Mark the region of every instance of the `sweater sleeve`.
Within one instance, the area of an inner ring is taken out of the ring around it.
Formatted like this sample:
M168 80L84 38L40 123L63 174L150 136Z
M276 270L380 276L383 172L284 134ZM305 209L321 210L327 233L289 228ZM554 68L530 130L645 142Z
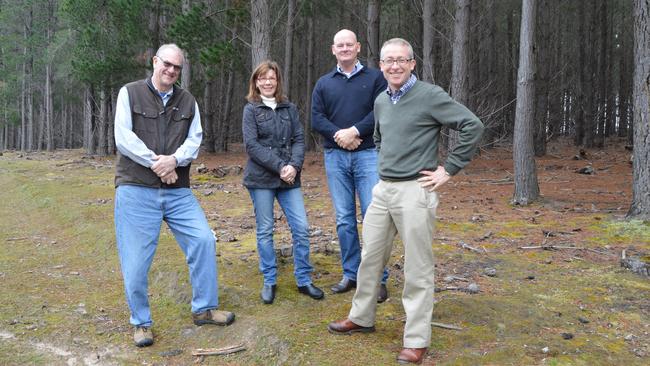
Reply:
M380 114L374 114L374 125L373 140L377 151L379 151L381 146L381 136L380 125L378 120L376 116ZM378 105L376 101L375 101L373 110L377 112Z
M364 139L371 136L371 135L375 129L374 109L372 109L363 119L356 123L354 125L360 133L360 137ZM373 105L375 99L383 92L387 90L387 83L382 74L378 73L374 83L373 94Z
M451 175L457 174L461 169L467 165L473 156L478 144L483 134L484 126L478 117L463 105L454 100L440 87L434 86L432 92L432 102L431 114L433 118L443 125L459 132L459 137L457 145L448 156L444 166L446 171Z
M312 104L311 108L312 120L312 128L321 134L325 138L332 141L332 143L336 144L334 140L334 135L340 128L328 119L325 106L325 102L323 99L322 84L319 79L314 89L312 95Z
M249 103L244 107L242 125L243 138L246 151L250 158L256 163L271 171L280 174L281 169L286 163L276 155L272 151L271 147L264 146L259 143L257 125L255 117L255 107Z

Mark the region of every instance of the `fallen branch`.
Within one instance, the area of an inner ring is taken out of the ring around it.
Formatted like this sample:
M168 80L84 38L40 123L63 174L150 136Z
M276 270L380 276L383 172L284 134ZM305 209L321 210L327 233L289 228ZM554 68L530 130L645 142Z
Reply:
M461 246L461 248L470 250L478 253L482 253L482 251L469 245L462 241L459 243Z
M596 249L582 247L568 246L546 245L541 245L537 246L527 246L519 247L519 249L533 249L554 250L565 249L584 250L593 252L598 254L605 255L614 255L609 253L596 250Z
M453 325L435 322L431 322L431 325L437 327L445 329L456 330L463 330L463 328Z
M463 330L463 328L461 327L449 324L442 323L436 322L429 323L433 326L445 329L454 330ZM406 321L406 317L405 315L400 317L395 319L395 320L404 322Z
M16 241L25 240L29 238L27 237L17 237L13 238L9 238L5 240L7 241Z
M225 355L234 353L246 350L246 347L243 343L238 345L230 346L222 348L197 349L192 352L192 356L200 356L221 355Z
M448 286L446 287L440 288L436 288L435 287L434 292L453 291L464 291L464 288L453 286Z

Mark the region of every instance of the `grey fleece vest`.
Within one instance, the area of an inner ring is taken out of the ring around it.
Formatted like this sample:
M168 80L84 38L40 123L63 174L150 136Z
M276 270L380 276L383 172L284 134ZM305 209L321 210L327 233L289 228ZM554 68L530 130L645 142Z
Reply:
M195 99L191 94L183 89L174 86L173 94L167 105L163 106L162 100L153 86L150 79L130 83L125 86L128 92L132 119L133 132L153 151L158 155L171 155L181 146L186 139L195 111ZM117 158L115 185L128 184L161 188L170 188L189 187L189 179L190 165L176 168L178 179L173 185L164 184L158 176L149 168L135 162L118 151Z

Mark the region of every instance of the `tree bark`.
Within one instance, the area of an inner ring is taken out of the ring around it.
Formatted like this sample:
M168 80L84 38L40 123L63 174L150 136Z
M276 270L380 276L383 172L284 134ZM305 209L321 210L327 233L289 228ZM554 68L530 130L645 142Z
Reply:
M378 65L380 46L380 40L379 36L380 32L380 24L381 0L369 0L367 8L367 59L366 61L368 66L372 68L378 68L379 64Z
M215 134L213 126L215 126L214 119L214 109L216 98L214 98L213 93L214 88L213 85L216 81L209 79L205 82L203 95L202 118L201 120L203 132L203 136L202 145L207 152L214 152L215 142Z
M52 55L46 54L45 75L45 98L44 102L45 122L45 143L47 151L53 151L54 147L53 126L54 121L53 98L52 83L53 79L52 62ZM46 42L48 49L54 41L56 29L56 23L55 10L57 6L57 0L48 0L47 5L47 21Z
M232 96L234 88L234 73L232 70L228 75L226 85L225 99L223 105L223 111L218 126L217 133L215 137L215 144L214 148L215 152L224 152L228 151L228 140L230 133L230 112L232 108ZM233 70L235 64L231 61L228 69Z
M469 92L468 87L468 56L470 5L470 0L455 0L456 8L455 17L452 64L452 72L450 89L452 97L458 102L464 105L467 105ZM448 151L451 152L456 146L458 142L458 132L449 128Z
M547 123L549 87L548 82L551 64L550 58L551 54L550 41L550 7L549 0L539 0L537 7L538 17L537 15L535 51L537 51L535 55L537 59L537 76L535 83L536 105L534 109L534 152L535 156L540 157L546 154Z
M189 91L191 87L192 66L190 61L189 54L188 50L184 50L184 56L183 67L181 77L181 87ZM184 15L188 13L191 7L191 0L182 0L181 7L181 11Z
M307 49L306 72L305 88L306 90L306 105L304 119L305 149L310 151L315 149L315 146L311 129L311 99L313 83L314 73L314 25L313 4L309 4L310 10L308 13L307 24Z
M631 206L627 214L627 218L641 219L646 221L650 220L650 163L650 120L649 116L650 110L650 0L634 0L634 89L633 93L634 107L634 129L633 168L633 194Z
M252 62L252 68L254 68L263 61L269 59L270 51L270 40L271 34L269 4L269 0L251 0L251 28L252 40L251 44Z
M285 48L284 59L283 80L283 84L285 87L285 93L291 101L291 78L292 66L293 42L293 35L296 7L296 0L287 0L287 19L285 35Z
M22 87L23 99L21 103L21 151L29 151L33 150L33 128L34 124L33 117L33 88L32 83L33 61L33 54L30 46L32 34L33 16L33 11L30 3L25 15L24 26L24 43L23 54L24 58L23 65L23 74Z
M101 156L105 156L108 154L107 135L107 129L108 125L107 121L108 111L108 96L106 92L102 86L99 92L99 113L97 133L97 138L98 142L97 147L97 154Z
M515 191L512 202L519 205L528 205L537 199L539 195L539 189L534 158L533 143L534 106L535 88L534 79L535 71L534 44L535 24L535 0L523 0L520 36L520 52L518 78L516 111L513 150Z
M422 80L428 82L433 83L435 82L434 75L434 65L432 51L433 53L434 31L434 0L423 0L422 21Z
M95 103L94 92L94 88L92 85L88 85L85 90L84 105L84 148L88 154L94 154L96 151L97 142L96 133Z
M599 16L597 20L600 33L599 37L598 72L598 89L595 110L597 114L594 135L594 145L600 148L604 147L604 141L606 133L606 122L609 112L607 105L609 90L609 76L607 72L608 68L608 54L609 50L608 33L607 0L600 0L598 12Z

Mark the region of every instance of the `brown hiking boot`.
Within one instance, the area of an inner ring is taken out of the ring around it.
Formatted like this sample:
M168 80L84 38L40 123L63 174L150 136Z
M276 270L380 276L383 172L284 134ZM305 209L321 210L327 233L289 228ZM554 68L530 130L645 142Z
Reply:
M207 324L226 326L232 324L235 319L235 314L231 312L213 309L204 312L195 314L193 312L192 316L194 324L200 326Z
M149 327L144 327L136 326L135 329L133 338L136 346L139 347L144 347L152 345L154 343L153 334Z

